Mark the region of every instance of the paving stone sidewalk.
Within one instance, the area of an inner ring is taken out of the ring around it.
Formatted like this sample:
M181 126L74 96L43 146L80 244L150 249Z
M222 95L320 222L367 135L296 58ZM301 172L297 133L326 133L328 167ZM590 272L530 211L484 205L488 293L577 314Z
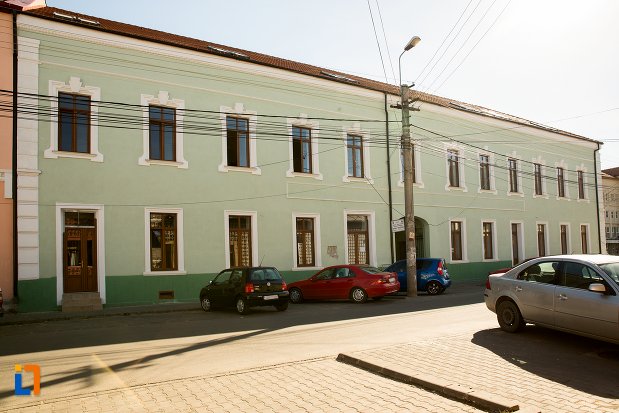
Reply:
M10 411L39 413L52 412L198 412L353 412L480 412L475 408L409 385L396 382L338 362L331 358L327 358L286 364L214 376L198 377L135 386L121 389L50 400L42 399L29 405L13 406Z

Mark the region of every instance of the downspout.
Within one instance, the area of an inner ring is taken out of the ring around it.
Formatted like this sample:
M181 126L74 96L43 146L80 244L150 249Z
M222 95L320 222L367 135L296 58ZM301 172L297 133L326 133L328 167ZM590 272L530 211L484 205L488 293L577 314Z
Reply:
M17 11L13 9L13 115L12 151L12 186L13 208L13 288L14 302L18 301L18 251L17 228L17 175L17 122L18 118L17 103L18 73L18 47L17 24Z
M601 144L597 143L597 148L594 152L594 171L595 183L596 205L597 216L598 230L598 243L599 251L600 255L602 252L602 247L601 230L602 232L600 217L599 191L598 184L597 160L597 153L600 149L600 145Z
M392 189L391 174L390 151L389 134L389 118L387 97L387 93L385 91L384 94L385 122L386 134L387 165L388 175L387 173L388 187L389 218L389 233L390 245L391 263L395 262L394 255L394 237L391 228L391 223L393 220Z

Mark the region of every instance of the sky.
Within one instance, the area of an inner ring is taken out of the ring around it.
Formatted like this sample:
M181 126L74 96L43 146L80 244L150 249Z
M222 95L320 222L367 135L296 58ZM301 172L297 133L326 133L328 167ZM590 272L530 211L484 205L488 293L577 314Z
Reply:
M402 57L402 80L416 83L416 89L511 114L604 142L601 152L602 169L619 167L619 55L616 43L619 38L619 1L605 0L315 0L308 1L290 0L187 0L175 2L156 0L47 0L47 5L108 19L147 27L332 69L383 81L397 84L399 55L410 38L416 34L423 40Z

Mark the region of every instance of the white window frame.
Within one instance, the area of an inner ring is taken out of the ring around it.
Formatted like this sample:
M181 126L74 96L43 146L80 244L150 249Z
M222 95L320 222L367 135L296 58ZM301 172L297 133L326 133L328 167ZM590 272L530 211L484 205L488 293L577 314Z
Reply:
M168 91L159 91L157 96L142 94L140 96L140 103L142 107L143 131L143 153L138 160L138 164L143 166L160 165L177 167L181 169L188 169L188 162L184 157L184 139L183 126L185 101L180 99L170 99ZM151 105L171 108L175 108L175 131L176 161L172 161L149 159L150 153L150 129L148 126L150 122L149 108Z
M567 254L572 254L572 250L571 229L571 224L568 222L559 222L559 227L558 236L559 234L558 250L557 254L562 254L561 247L561 226L564 225L567 227L567 238L566 236L567 244Z
M583 226L586 228L586 243L588 254L592 254L591 248L590 231L590 224L588 223L580 223L579 226L579 238L581 241L581 230ZM581 242L578 243L581 244L581 253L582 251L582 246Z
M94 162L103 162L103 154L99 151L98 138L98 113L99 109L98 104L101 98L101 91L100 87L84 85L79 77L71 76L68 83L52 80L49 81L49 95L52 96L51 102L50 125L50 146L44 152L44 158L50 159L67 158L87 159ZM59 150L58 139L58 124L59 120L58 101L58 96L61 92L65 93L85 95L90 96L90 153L65 152Z
M246 110L243 103L235 103L234 107L220 106L220 119L222 127L222 159L217 171L225 173L232 172L250 173L256 175L261 175L261 169L258 165L257 152L257 141L256 137L257 119L257 112ZM249 145L249 151L250 162L249 167L240 167L227 165L227 116L239 118L243 118L248 121Z
M145 238L144 270L143 275L147 276L186 275L184 257L184 231L183 208L160 208L148 207L144 209ZM176 214L177 218L177 231L176 235L177 239L177 249L178 269L174 271L151 271L151 259L150 255L151 251L150 228L150 217L151 213Z
M345 264L348 265L348 240L347 217L350 215L363 215L368 217L368 240L370 244L368 249L369 253L369 266L377 266L376 243L375 216L375 211L363 210L351 210L345 209L343 212L344 234L344 252Z
M590 200L588 187L587 168L582 163L576 170L576 176L577 174L576 183L576 196L577 202L581 202L590 203ZM578 177L578 172L582 172L583 176L583 192L584 198L579 198Z
M450 144L444 146L445 156L445 176L446 180L445 189L447 191L454 191L469 192L466 185L464 164L465 160L463 148L459 146ZM449 173L449 150L458 151L458 161L459 187L454 187L450 186Z
M319 166L319 138L320 130L318 120L308 119L307 114L302 113L296 118L287 118L287 124L289 147L289 168L286 172L286 177L300 177L313 178L317 180L323 180L323 175L320 171ZM311 130L311 136L310 140L311 144L312 169L312 173L300 173L294 171L293 140L292 131L293 127L305 128Z
M507 193L506 191L507 196L515 196L524 197L524 193L522 183L522 158L515 153L517 152L511 152L513 153L507 156L507 160L506 169L508 174L507 185L508 183ZM515 192L510 192L511 186L511 171L509 167L509 160L514 160L516 164L516 185L518 190Z
M449 242L449 246L448 257L449 263L453 263L457 264L462 263L469 263L468 256L467 229L466 219L460 218L450 218L448 222L449 222L448 230ZM451 226L452 222L460 222L462 225L462 229L461 233L462 239L462 260L452 260L452 248L453 250L452 239Z
M364 182L371 185L374 181L371 175L371 165L369 141L370 141L370 132L367 130L362 130L360 124L358 122L347 128L342 128L342 138L344 150L344 175L342 179L343 182ZM363 163L363 172L364 176L363 178L348 176L348 152L347 141L348 135L360 136L362 141Z
M519 250L522 255L521 259L519 263L522 263L526 259L525 240L525 235L524 233L525 229L524 225L524 221L520 220L513 220L509 222L509 230L508 232L510 241L509 246L510 244L510 252L511 262L514 263L513 249L511 232L512 228L512 224L516 224L519 226L518 239L518 244Z
M532 194L533 198L538 198L549 199L546 181L545 170L547 168L545 160L544 161L540 155L536 158L532 158L532 166L533 172L532 170L533 179ZM539 164L541 168L540 169L541 176L542 194L538 196L535 192L535 164Z
M554 175L555 173L556 183L555 187L556 193L556 200L570 201L569 180L567 163L563 159L559 162L555 162ZM564 197L559 197L558 182L558 173L557 168L563 168L564 193Z
M499 261L498 255L497 240L497 225L496 220L492 219L481 219L481 238L482 254L481 256L482 262L494 262ZM484 223L492 223L492 254L493 258L489 259L485 258L484 230L484 229Z
M259 265L258 234L258 228L257 221L258 215L257 211L228 210L224 210L224 232L225 242L224 246L225 258L225 268L230 268L230 248L229 225L229 216L250 216L251 224L251 238L252 246L251 244L252 256L252 265Z
M64 226L64 211L70 211L91 212L95 213L97 237L96 241L97 255L97 281L98 291L102 304L106 304L106 286L105 282L106 276L105 257L105 236L104 205L96 204L82 204L56 203L55 209L56 231L55 235L56 243L56 293L57 305L61 305L64 292L64 287L63 268L64 264L63 255L64 242L63 238Z
M478 167L477 170L479 175L481 171L481 162L480 158L482 155L488 157L489 179L490 189L482 189L481 184L481 176L479 179L478 193L498 194L496 187L495 174L495 161L494 156L492 153L485 151L477 151L477 163ZM489 221L483 221L486 222L491 222Z
M293 260L292 271L300 271L311 270L316 271L322 269L321 246L320 223L320 214L314 213L302 213L292 212L292 232ZM314 255L315 265L311 267L297 267L298 259L296 232L296 218L310 218L314 220Z
M546 253L545 257L551 255L549 243L550 234L549 233L549 225L548 221L536 221L535 226L536 248L536 254L539 255L539 240L537 236L537 226L540 225L544 225L545 229L544 234L544 249Z
M421 153L420 146L417 141L413 141L414 165L414 181L413 186L420 189L425 187L424 183L422 179L422 170ZM403 157L403 153L402 149L401 144L398 145L399 149L399 176L398 187L404 187L404 178Z

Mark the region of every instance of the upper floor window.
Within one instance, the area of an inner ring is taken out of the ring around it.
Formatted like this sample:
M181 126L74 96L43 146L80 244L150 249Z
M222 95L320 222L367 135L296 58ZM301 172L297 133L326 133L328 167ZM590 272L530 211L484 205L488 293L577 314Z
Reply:
M348 176L353 177L362 178L364 177L363 156L363 140L361 136L353 135L348 134L347 139L347 146L348 168Z
M447 151L448 160L449 182L449 187L460 187L459 158L459 154L457 150L451 150L451 149Z
M412 176L413 183L420 183L417 179L417 173L419 172L417 166L416 152L417 148L413 143L411 146ZM400 156L401 170L400 179L403 184L404 176L406 172L404 160L404 151L400 151Z
M584 182L584 172L582 171L578 171L578 199L585 199Z
M565 197L565 180L564 169L561 167L557 167L557 181L558 193L558 197Z
M311 174L313 172L312 157L312 129L293 126L292 131L293 157L293 168L294 172Z
M149 106L149 159L153 160L176 161L176 140L175 136L176 122L176 112L174 108L157 106Z
M91 100L90 96L66 93L58 93L58 114L59 118L58 123L58 150L67 152L90 153L90 147L91 107L90 109Z
M483 190L491 190L490 177L490 172L489 155L480 155L479 161L480 171L480 188Z
M516 159L511 159L511 157L508 161L509 180L510 190L511 193L515 193L519 192L518 182L517 161Z
M226 120L227 132L227 166L250 167L250 150L249 127L249 122L247 119L227 116Z
M542 165L538 163L534 163L534 185L535 195L543 195L542 178Z

